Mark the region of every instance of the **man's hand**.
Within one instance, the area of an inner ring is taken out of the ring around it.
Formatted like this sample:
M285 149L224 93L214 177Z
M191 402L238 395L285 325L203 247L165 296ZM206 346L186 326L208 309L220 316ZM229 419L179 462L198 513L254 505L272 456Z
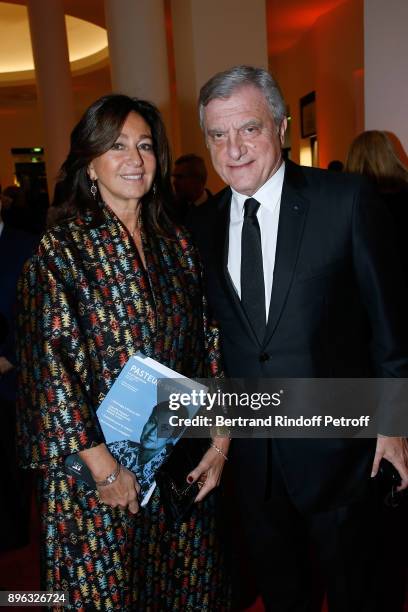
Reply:
M7 358L3 356L0 356L0 375L3 375L12 370L14 366L11 362L9 362Z
M373 477L377 475L380 465L381 459L386 459L393 465L398 472L401 478L401 484L397 487L397 491L401 491L408 488L408 442L406 438L398 437L387 437L379 435L377 439L376 451L373 463L371 476Z
M230 443L230 439L226 437L214 437L213 443L222 453L222 454L212 447L205 453L197 467L188 475L187 480L188 483L198 482L200 490L194 502L202 501L210 491L219 485Z

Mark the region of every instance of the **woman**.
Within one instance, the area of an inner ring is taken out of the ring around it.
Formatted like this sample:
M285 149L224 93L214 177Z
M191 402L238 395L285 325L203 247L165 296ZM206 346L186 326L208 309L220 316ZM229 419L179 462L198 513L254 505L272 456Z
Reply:
M118 465L106 446L94 413L129 356L138 350L186 376L218 375L217 329L206 324L198 259L185 231L172 226L166 211L171 199L169 150L163 124L157 109L148 102L113 94L95 101L72 132L70 152L62 168L58 191L58 225L46 232L37 253L26 268L20 285L19 346L21 377L18 428L19 447L23 465L40 469L43 551L43 587L48 591L69 591L71 607L77 610L228 610L228 584L222 580L222 556L214 527L215 501L210 495L203 504L196 504L187 523L167 526L158 491L143 512L138 512L138 484L133 473ZM202 499L219 481L228 446L228 439L216 438L193 474L195 479L205 483L196 499ZM90 469L97 486L97 494L66 475L63 466L64 456L77 451Z
M396 241L388 247L395 248L405 273L405 280L408 281L408 252L406 247L408 235L408 170L397 156L390 138L385 131L369 130L358 135L351 144L346 161L346 171L367 176L375 185L394 221ZM408 535L406 527L406 507L402 502L403 498L397 496L389 506L386 502L382 509L382 521L378 522L377 539L382 544L383 554L388 560L386 569L382 576L384 587L387 593L387 611L392 612L401 612L404 608L406 588ZM390 492L392 479L388 474L386 461L380 486L385 488L383 497ZM395 291L401 290L395 286Z
M390 213L394 220L397 239L396 246L400 259L408 278L408 254L406 246L408 227L408 170L397 156L392 143L386 132L374 130L370 130L361 133L353 141L348 152L345 171L364 175L370 178L375 184Z

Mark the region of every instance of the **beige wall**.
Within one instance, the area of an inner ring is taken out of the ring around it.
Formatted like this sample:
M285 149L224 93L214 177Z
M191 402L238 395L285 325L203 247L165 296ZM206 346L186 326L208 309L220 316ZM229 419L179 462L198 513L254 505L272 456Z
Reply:
M329 160L338 159L344 161L350 143L356 134L363 129L363 84L362 71L364 63L363 32L363 0L351 0L319 18L311 29L305 33L295 46L288 51L270 59L270 67L280 83L292 116L291 134L292 138L292 159L299 161L300 145L300 124L299 101L301 97L312 91L316 91L316 111L319 152L319 167L326 167Z
M208 187L215 192L221 189L224 185L213 169L198 121L197 100L201 86L214 74L238 64L254 64L267 68L266 0L204 0L171 0L171 9L173 25L173 36L179 134L175 155L195 153L204 157L209 171Z
M365 0L365 95L366 129L375 129L391 131L397 136L408 153L408 122L407 118L408 100L407 60L408 54L408 0Z
M0 130L0 183L3 188L13 183L14 175L14 164L10 149L16 147L25 147L44 146L40 113L36 105L34 86L30 88L24 87L20 91L18 87L13 87L13 98L6 104L6 98L0 86ZM75 109L75 117L77 121L85 109L100 96L108 93L112 90L108 68L75 77L73 81ZM22 95L30 98L25 102L20 99ZM8 92L9 97L12 92Z

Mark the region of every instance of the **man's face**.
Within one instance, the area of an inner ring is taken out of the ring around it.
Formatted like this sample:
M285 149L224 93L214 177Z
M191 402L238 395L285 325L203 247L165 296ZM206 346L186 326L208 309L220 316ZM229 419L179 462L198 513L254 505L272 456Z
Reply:
M224 182L240 193L251 196L274 174L281 164L281 149L287 124L285 118L278 129L262 92L251 84L237 89L228 99L214 99L204 108L204 123L207 145L209 149L214 167Z

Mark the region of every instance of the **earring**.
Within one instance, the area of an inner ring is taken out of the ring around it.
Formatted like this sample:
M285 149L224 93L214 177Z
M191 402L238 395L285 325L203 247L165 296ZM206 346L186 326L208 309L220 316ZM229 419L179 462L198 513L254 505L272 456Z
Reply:
M92 184L90 188L90 191L92 195L93 199L96 199L97 192L97 188L95 180L90 179L92 180Z
M157 190L156 184L153 184L152 190L153 196L156 196Z

